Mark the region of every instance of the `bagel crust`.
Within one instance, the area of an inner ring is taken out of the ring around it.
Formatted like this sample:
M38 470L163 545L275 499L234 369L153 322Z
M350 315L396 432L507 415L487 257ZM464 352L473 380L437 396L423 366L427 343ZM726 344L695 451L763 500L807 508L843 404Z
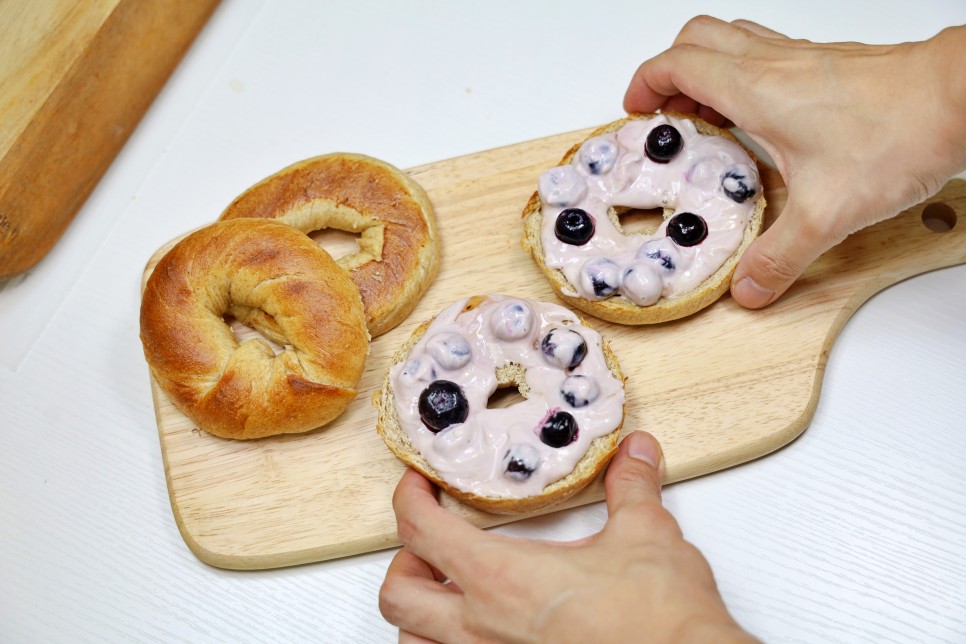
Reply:
M534 511L563 502L587 486L601 473L617 450L623 419L623 403L615 428L592 439L572 470L561 478L550 482L541 490L528 496L490 496L464 490L444 478L417 448L402 422L398 410L397 392L393 389L393 371L408 361L437 317L422 323L407 341L397 350L388 366L382 389L373 396L373 403L377 410L377 431L391 451L402 461L419 472L462 503L483 511L499 514L516 514ZM527 373L521 365L511 362L496 367L497 388L517 387L521 395L528 399L534 394L531 387L540 384L527 381ZM623 392L624 377L616 357L605 340L600 340L600 347L591 351L602 351L605 370L618 381ZM477 296L466 299L465 312L470 311L495 296ZM589 328L583 320L576 318L582 326Z
M543 212L544 204L538 191L533 193L523 212L524 227L523 248L529 252L557 295L570 305L605 320L622 324L637 325L661 323L689 316L710 305L722 296L729 288L731 277L743 252L760 233L764 223L765 198L758 188L754 206L737 249L710 275L691 289L671 296L661 296L654 304L638 305L621 295L597 299L589 299L579 295L562 270L548 264L542 238L544 227ZM583 141L577 143L563 156L558 167L572 164L586 141L618 131L627 123L641 119L649 119L662 115L652 114L633 114L598 128ZM738 145L751 157L752 164L758 165L754 154L739 142L731 132L711 125L693 115L665 112L663 116L692 121L699 134L721 137ZM620 231L619 210L612 206L607 216ZM666 222L675 213L674 208L665 207L663 215Z
M412 310L437 273L440 248L432 205L423 189L398 168L380 160L360 154L333 153L298 162L257 183L234 200L218 219L255 218L274 219L290 225L307 234L328 227L359 234L359 251L337 260L359 289L365 309L367 326L373 337L379 336L398 325Z
M251 219L214 223L185 237L162 258L145 284L140 313L140 333L145 356L153 377L177 407L203 430L223 438L250 439L279 434L306 432L328 423L342 412L355 395L368 352L369 338L359 291L330 256L307 236L279 222ZM223 316L233 316L283 347L278 355L262 337L239 343Z

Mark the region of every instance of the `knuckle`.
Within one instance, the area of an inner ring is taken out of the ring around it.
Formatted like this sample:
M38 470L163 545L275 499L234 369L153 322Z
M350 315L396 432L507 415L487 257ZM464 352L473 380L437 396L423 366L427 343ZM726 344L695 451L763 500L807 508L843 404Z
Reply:
M400 611L398 599L398 588L396 584L393 580L386 580L380 589L378 600L378 604L379 610L385 620L394 625L398 625L398 620L400 615Z
M417 524L412 518L403 516L401 517L397 517L397 535L403 544L410 544L414 539L418 537L419 532L419 528Z
M772 247L767 247L759 250L752 260L757 273L765 278L765 281L772 283L787 283L797 278L800 274L803 267L799 267L784 254Z

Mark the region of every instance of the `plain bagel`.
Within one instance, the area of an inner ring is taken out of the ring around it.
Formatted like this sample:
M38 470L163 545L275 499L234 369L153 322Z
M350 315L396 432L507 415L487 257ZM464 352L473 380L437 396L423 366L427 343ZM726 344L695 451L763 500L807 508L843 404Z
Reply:
M249 439L278 434L306 432L328 423L342 412L355 395L368 353L369 339L358 289L329 255L304 234L279 222L249 219L213 223L183 238L160 260L144 286L140 315L141 340L152 375L177 407L205 431L224 438ZM223 317L227 314L252 327L281 347L278 354L260 337L239 343Z
M237 197L220 216L220 220L251 217L274 219L290 225L307 234L327 227L360 234L358 241L359 251L337 260L360 290L365 310L368 329L374 338L397 326L410 312L436 275L440 250L432 204L424 190L402 171L383 161L360 154L332 153L298 162L262 180Z
M539 190L533 194L524 211L524 248L529 251L558 296L571 305L605 320L625 324L659 323L691 315L717 300L727 290L739 257L763 229L765 203L754 155L730 133L687 114L634 114L600 128L571 148L557 166L542 173ZM623 230L619 217L625 210L663 208L663 221L653 229L630 234Z

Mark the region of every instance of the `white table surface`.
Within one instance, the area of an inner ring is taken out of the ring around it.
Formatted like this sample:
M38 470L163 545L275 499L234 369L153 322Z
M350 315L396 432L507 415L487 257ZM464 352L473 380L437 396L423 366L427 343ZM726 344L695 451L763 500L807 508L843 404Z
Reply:
M40 265L0 290L0 641L293 641L390 642L397 634L378 614L377 593L392 551L281 570L242 573L211 568L195 558L182 541L169 506L146 369L138 337L139 280L145 261L166 240L209 221L243 188L295 160L336 149L361 152L407 167L606 122L620 116L622 92L638 63L666 47L689 16L704 12L728 19L746 16L796 37L890 43L928 37L944 26L966 22L963 0L903 2L613 2L277 1L236 0L221 6L57 247ZM966 266L913 278L876 295L848 322L830 354L821 402L805 435L773 455L734 469L668 487L664 498L690 539L709 557L728 607L746 628L769 642L966 642ZM607 517L602 503L497 529L515 535L570 539L596 531Z

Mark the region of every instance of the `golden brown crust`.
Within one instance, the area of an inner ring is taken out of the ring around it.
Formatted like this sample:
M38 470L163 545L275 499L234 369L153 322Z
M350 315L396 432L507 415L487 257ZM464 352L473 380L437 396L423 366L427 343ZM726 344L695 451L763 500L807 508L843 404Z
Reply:
M565 477L545 487L541 494L522 498L498 498L481 496L461 491L448 484L413 446L406 432L399 423L396 413L395 399L391 384L390 373L392 366L405 361L433 320L429 320L420 325L408 340L395 353L389 364L381 392L374 395L373 402L377 409L377 431L394 455L408 465L419 472L462 503L483 511L499 514L515 514L531 512L560 503L580 491L595 479L606 466L617 450L621 429L620 425L613 431L592 441L585 456L577 463L573 471ZM624 377L616 357L607 342L603 341L603 350L608 366L615 377L622 381ZM502 372L497 370L499 385L508 385L523 375L509 370Z
M761 232L764 222L765 197L759 194L756 206L739 247L719 269L691 291L672 298L661 298L655 305L639 306L620 296L598 301L589 300L572 294L574 290L561 270L546 266L541 240L542 218L542 203L538 193L534 191L523 212L525 233L523 247L530 252L541 271L549 281L557 296L574 307L608 321L630 325L652 324L670 321L691 315L713 303L729 289L731 277L740 257L748 246ZM670 112L664 114L693 121L700 133L723 137L742 146L757 164L754 153L746 148L728 131L711 125L692 115ZM591 133L585 140L618 130L631 119L652 118L656 114L632 114L627 117L605 125ZM580 148L583 140L569 149L558 165L568 164ZM665 209L665 217L672 215L672 209Z
M369 338L359 291L329 255L305 235L279 222L250 219L214 223L185 237L159 261L144 288L140 314L141 341L152 375L174 404L201 428L219 437L243 439L313 430L338 416L355 396L368 352ZM239 344L224 317L232 314L284 347L278 355L259 337Z
M360 233L359 252L339 259L338 264L346 269L359 289L365 308L368 328L373 338L395 327L409 314L438 272L439 244L432 205L423 189L402 171L383 161L359 154L333 153L298 162L255 184L232 202L218 219L223 220L245 217L276 219L308 233L325 228L331 228Z

